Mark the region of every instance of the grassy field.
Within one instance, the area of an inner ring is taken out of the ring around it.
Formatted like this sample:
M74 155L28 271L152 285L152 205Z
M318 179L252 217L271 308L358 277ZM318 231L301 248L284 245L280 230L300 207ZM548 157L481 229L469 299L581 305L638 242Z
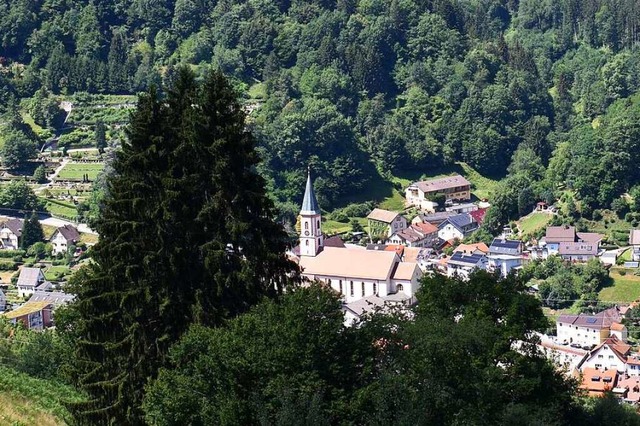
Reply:
M69 415L63 404L66 401L76 401L80 400L80 395L70 387L59 383L34 378L0 365L0 426L9 425L13 426L24 425L33 425L44 426L65 424L63 419Z
M613 268L610 275L614 282L612 286L602 289L599 293L600 300L614 302L630 302L640 298L640 276L633 275L634 270L630 269L625 270L627 275L620 275L620 271L625 269Z
M77 211L76 207L72 204L56 201L58 202L54 203L49 200L45 199L46 203L45 207L52 215L62 217L71 220L77 216ZM46 230L45 233L46 236Z
M629 262L631 261L632 251L630 248L621 253L622 254L617 258L620 259L624 262Z
M553 216L551 214L543 213L533 213L518 222L519 229L520 229L523 235L530 235L534 232L546 226Z
M331 235L343 233L351 231L352 228L350 223L344 223L331 220L327 220L322 222L322 229L326 234ZM366 218L354 218L363 226L365 233L367 230L368 222Z
M81 235L80 233L80 241L86 244L93 244L97 243L99 239L98 235L86 233L82 233Z
M58 180L81 180L86 173L90 181L94 181L100 172L105 166L101 163L69 163L61 170L57 177Z
M67 266L51 266L44 272L46 280L53 281L58 281L62 278L71 275L71 269Z

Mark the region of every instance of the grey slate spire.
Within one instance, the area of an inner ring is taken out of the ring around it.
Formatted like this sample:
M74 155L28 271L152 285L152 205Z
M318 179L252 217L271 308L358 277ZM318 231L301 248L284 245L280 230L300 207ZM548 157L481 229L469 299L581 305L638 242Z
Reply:
M311 172L309 167L308 171L308 175L305 192L302 205L301 213L314 214L321 214L321 213L315 194L311 178Z

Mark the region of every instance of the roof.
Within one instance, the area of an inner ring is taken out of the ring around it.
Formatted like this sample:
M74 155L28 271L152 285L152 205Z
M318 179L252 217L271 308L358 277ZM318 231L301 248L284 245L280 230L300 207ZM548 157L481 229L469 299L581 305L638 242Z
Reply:
M387 245L384 249L384 251L393 251L401 257L402 256L404 252L405 246L401 245Z
M629 244L634 245L640 245L640 230L636 229L630 231L629 242Z
M392 279L399 280L411 280L413 277L418 266L416 263L408 262L402 262L397 264L395 271L393 272Z
M444 221L448 218L457 214L454 212L450 212L444 211L446 212L437 212L430 214L420 214L416 216L423 222L428 222L436 225Z
M484 254L465 254L461 252L456 252L449 258L447 263L450 264L462 266L475 266L485 258Z
M18 286L32 286L34 287L38 285L39 281L44 279L44 275L40 268L27 267L23 267L20 272L20 274L17 283Z
M23 224L23 220L19 219L11 219L2 223L0 226L8 228L9 230L17 236L20 237L22 233Z
M420 223L412 225L410 227L426 235L430 234L437 233L438 229L438 227L428 222L422 222L424 223Z
M367 250L373 250L384 251L387 247L387 245L385 244L367 244L366 249Z
M611 349L618 357L621 361L626 362L627 355L630 353L631 346L625 343L614 335L607 338L591 352L594 353L599 349L605 345Z
M419 189L424 192L430 192L441 191L447 189L463 186L469 186L472 184L470 182L460 175L455 175L446 177L416 182L410 186L415 186Z
M403 262L416 262L421 259L426 257L432 249L427 248L415 247L404 247L403 254Z
M597 243L587 242L575 242L572 241L568 242L560 242L558 253L562 255L597 255L598 251L598 247Z
M571 226L551 226L546 229L545 241L548 243L561 242L574 242L576 237L575 227Z
M300 259L300 265L303 270L303 274L308 275L334 276L343 278L385 280L390 276L393 269L398 260L398 258L395 252L372 250L355 250L344 248L325 247L320 253L313 257L309 256L302 256Z
M301 209L301 213L314 214L319 214L321 213L315 194L311 178L311 173L309 170L307 179L306 186Z
M344 248L345 246L344 241L337 235L324 239L323 243L324 247L337 247Z
M75 299L75 295L69 294L62 292L54 292L36 291L29 300L29 302L46 302L51 304L55 307L71 302Z
M522 241L518 240L503 239L499 238L495 238L492 242L490 248L493 252L493 249L498 249L517 250L521 249Z
M61 227L58 227L56 231L60 233L65 239L65 240L74 242L79 241L80 237L80 235L78 231L74 226L68 224Z
M484 220L484 218L488 209L486 208L480 208L476 210L469 212L469 213L477 223L482 224Z
M599 243L604 237L604 235L597 233L596 233L577 232L576 235L579 241L594 243Z
M479 252L486 254L491 250L487 247L485 243L479 242L481 243L465 244L460 244L453 252L461 252L467 254L473 254Z
M557 319L557 323L570 324L578 327L598 329L610 328L613 323L619 322L622 318L617 307L613 307L600 312L595 315L586 315L582 314L578 315L561 314Z
M588 367L583 369L582 374L582 383L580 387L591 392L601 393L607 390L612 389L615 387L617 379L617 372L615 369L601 370L594 368Z
M626 328L625 327L624 325L620 323L615 322L611 324L610 329L616 331L622 331Z
M394 221L399 215L399 213L394 212L382 209L375 208L371 212L367 217L367 219L378 221L386 223L390 223Z
M29 301L17 308L17 309L7 312L2 315L9 319L13 319L17 318L33 313L41 311L51 305L51 303L43 301L33 302Z
M411 243L419 241L427 237L423 234L417 231L413 227L409 227L395 233L395 237L396 236L403 240Z
M441 230L448 222L461 232L464 233L464 228L473 225L475 222L472 216L468 213L463 213L452 216L448 218L437 227Z

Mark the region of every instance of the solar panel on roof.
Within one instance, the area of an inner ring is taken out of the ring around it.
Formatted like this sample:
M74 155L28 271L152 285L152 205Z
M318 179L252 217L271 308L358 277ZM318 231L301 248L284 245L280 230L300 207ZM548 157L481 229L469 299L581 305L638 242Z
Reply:
M592 324L597 322L597 318L588 318L586 319L587 323Z

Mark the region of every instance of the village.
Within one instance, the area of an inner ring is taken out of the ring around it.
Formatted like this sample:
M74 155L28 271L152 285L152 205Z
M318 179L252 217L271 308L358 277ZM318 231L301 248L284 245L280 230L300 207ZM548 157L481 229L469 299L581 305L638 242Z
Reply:
M346 326L352 325L372 312L415 304L421 278L425 275L441 274L450 277L468 278L474 271L485 270L503 277L517 273L528 263L556 257L569 264L583 264L596 259L608 268L620 262L619 255L627 250L630 260L624 266L637 267L640 256L640 230L630 230L628 249L605 250L601 245L604 235L593 232L579 232L573 225L547 226L539 240L525 241L518 238L509 227L489 244L464 242L481 225L489 204L485 202L471 202L471 183L460 175L415 182L406 188L406 205L420 209L415 217L408 218L397 212L375 208L368 216L368 233L357 243L343 241L338 235L326 236L322 230L322 213L314 192L313 183L309 173L300 214L300 243L289 254L300 266L304 277L325 283L342 295ZM633 319L625 319L625 315L639 305L636 301L625 305L618 305L590 314L560 314L555 317L555 334L540 334L538 349L568 375L577 378L589 395L596 396L610 390L626 402L640 405L640 353L633 352L634 342L630 341L627 326L634 327ZM556 207L540 202L535 207L536 213L554 215ZM528 287L531 293L536 294L538 289L535 284ZM439 206L433 199L439 199L445 206Z

